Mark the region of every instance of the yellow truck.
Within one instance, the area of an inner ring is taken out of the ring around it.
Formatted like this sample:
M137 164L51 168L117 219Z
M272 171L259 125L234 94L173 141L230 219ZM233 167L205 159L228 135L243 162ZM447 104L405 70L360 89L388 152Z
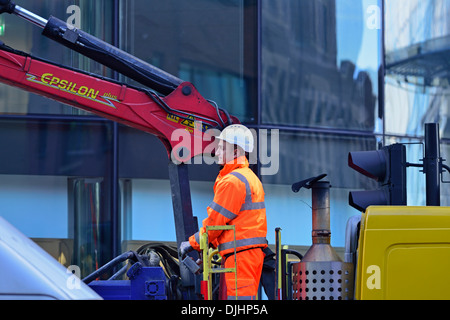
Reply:
M355 291L355 299L450 299L450 211L449 207L423 206L417 207L399 206L374 206L368 208L361 218L359 241L357 255Z
M425 128L425 152L422 164L407 163L405 145L397 144L383 147L375 151L358 151L349 153L349 167L378 182L378 188L374 190L350 191L349 196L349 205L361 211L347 221L344 262L330 245L329 182L321 180L325 174L292 184L292 190L296 192L303 187L312 190L312 231L313 245L299 261L279 267L286 278L282 299L306 300L313 299L355 299L359 300L392 299L450 299L450 207L440 206L440 184L444 170L450 171L440 156L439 128L437 123L426 123ZM407 206L406 177L406 169L411 166L422 167L426 178L426 206ZM277 256L286 256L281 249Z

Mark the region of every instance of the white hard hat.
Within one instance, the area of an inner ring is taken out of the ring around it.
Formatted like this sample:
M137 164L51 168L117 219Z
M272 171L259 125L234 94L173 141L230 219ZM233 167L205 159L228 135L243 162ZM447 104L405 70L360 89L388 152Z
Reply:
M234 124L225 128L217 138L217 139L225 141L231 144L239 145L245 152L252 152L254 147L254 140L252 132L248 128L243 125L239 124Z

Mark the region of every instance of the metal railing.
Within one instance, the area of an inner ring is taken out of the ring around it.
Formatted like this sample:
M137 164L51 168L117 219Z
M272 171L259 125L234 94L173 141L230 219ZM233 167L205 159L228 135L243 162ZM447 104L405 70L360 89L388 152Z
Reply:
M224 226L207 226L205 232L201 235L200 240L200 248L203 254L203 278L201 290L205 300L212 300L212 275L219 273L235 273L235 292L236 300L238 299L237 276L237 270L236 247L236 234L234 225L228 225ZM219 230L233 230L234 252L234 268L212 267L212 260L216 255L220 255L218 249L209 248L208 235L208 231L215 231Z

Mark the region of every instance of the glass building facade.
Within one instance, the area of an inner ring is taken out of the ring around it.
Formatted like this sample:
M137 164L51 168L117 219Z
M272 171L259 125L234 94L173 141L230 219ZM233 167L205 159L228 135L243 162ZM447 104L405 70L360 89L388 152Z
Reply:
M324 173L331 184L331 216L332 246L344 247L344 236L347 219L358 212L348 205L348 191L376 188L376 183L349 168L347 164L347 152L370 150L396 142L407 142L408 162L419 162L423 157L424 123L440 122L441 152L444 159L450 150L450 130L447 124L448 105L449 7L448 1L391 0L384 3L380 0L190 0L114 0L43 1L21 0L19 5L43 17L55 16L184 80L192 82L203 96L214 101L257 132L270 132L269 162L260 161L256 167L265 188L269 244L275 243L275 227L282 227L282 244L308 247L311 243L311 197L309 189L293 193L290 186L295 182ZM65 265L78 264L84 276L122 252L143 241L176 242L166 150L156 137L19 89L0 84L0 215L41 245ZM80 69L134 85L139 84L42 36L40 29L15 16L0 15L0 40L11 47L62 65ZM219 169L215 166L191 164L189 170L193 212L200 222L206 217L206 209L213 197L213 184ZM418 168L408 168L408 205L425 205L425 178ZM443 206L450 202L450 192L444 183L441 189Z

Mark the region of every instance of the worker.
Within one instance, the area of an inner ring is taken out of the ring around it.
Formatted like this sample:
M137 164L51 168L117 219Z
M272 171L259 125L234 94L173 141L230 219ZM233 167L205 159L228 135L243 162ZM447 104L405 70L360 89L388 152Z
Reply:
M180 252L181 256L193 250L200 251L200 235L205 232L207 226L234 225L236 235L237 289L234 273L224 273L227 299L236 299L236 288L238 299L243 300L251 300L256 299L265 255L262 250L267 248L267 231L266 214L264 200L264 192L261 181L249 167L248 153L252 152L254 147L253 136L250 130L241 124L227 126L217 138L219 143L216 153L219 165L223 166L216 179L214 186L214 199L207 209L207 218L203 220L203 226L199 231L180 244ZM217 247L223 260L225 268L234 268L235 264L234 253L234 236L232 230L208 231L208 240L213 247Z

